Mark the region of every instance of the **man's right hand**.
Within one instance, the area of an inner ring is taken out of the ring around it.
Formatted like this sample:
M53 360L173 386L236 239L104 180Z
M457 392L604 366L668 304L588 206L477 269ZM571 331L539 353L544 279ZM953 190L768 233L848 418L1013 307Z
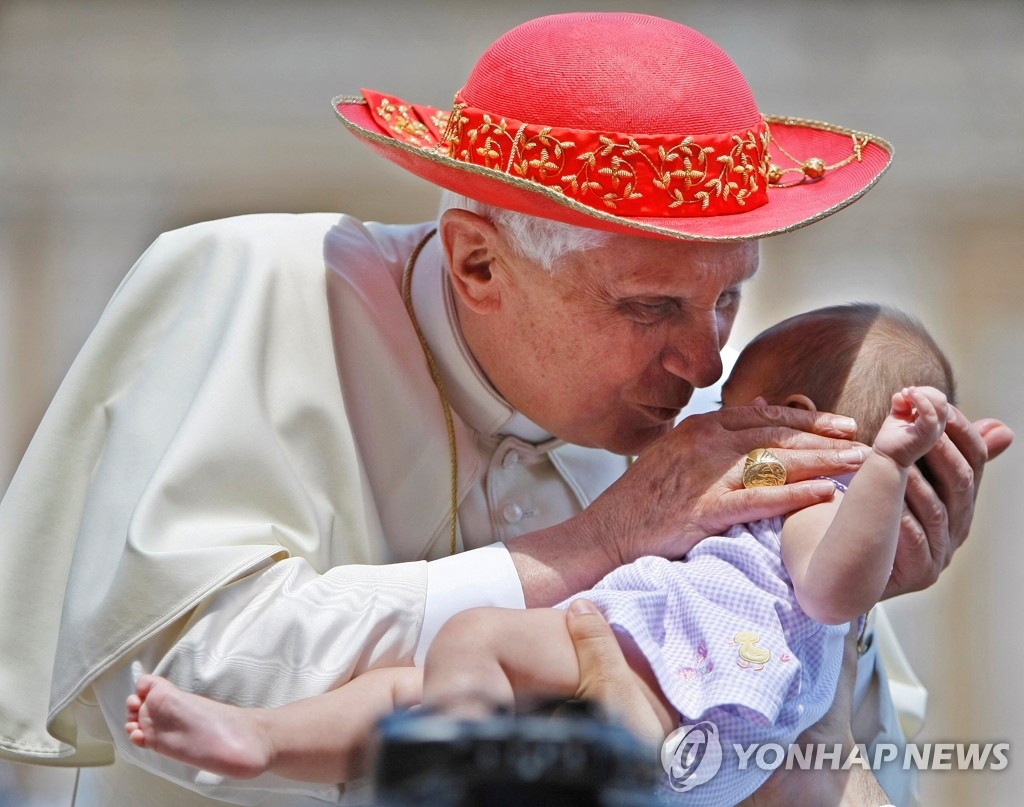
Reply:
M680 558L706 536L719 534L733 524L779 515L832 498L834 485L816 476L855 472L865 455L865 449L852 441L855 426L850 418L783 407L750 406L691 416L643 452L629 470L579 515L559 525L509 541L507 545L519 573L528 607L550 605L589 587L614 568L646 555ZM786 466L790 484L773 488L742 488L743 461L751 449L769 446Z
M586 516L596 522L595 538L605 541L606 551L619 565L649 554L675 559L683 556L704 537L718 534L733 525L784 514L833 497L834 485L816 477L849 473L858 469L865 455L863 448L852 441L856 427L851 418L785 407L751 406L729 408L684 419L675 429L644 452L631 468L588 509ZM749 451L769 446L787 468L788 485L748 489L742 487L743 464Z

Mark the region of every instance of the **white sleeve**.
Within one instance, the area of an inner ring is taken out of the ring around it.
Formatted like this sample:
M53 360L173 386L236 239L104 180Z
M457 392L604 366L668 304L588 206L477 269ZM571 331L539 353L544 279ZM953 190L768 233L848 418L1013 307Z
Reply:
M426 587L426 561L377 566L354 565L335 567L320 576L304 559L289 558L222 589L199 608L179 632L172 626L148 640L131 658L132 664L121 664L94 681L91 687L117 747L118 755L147 770L207 796L242 804L259 802L260 792L301 793L334 801L340 792L337 786L307 785L268 775L244 781L229 780L194 769L128 743L124 732L125 700L139 674L150 671L167 677L181 688L241 706L274 706L321 693L372 667L410 665L419 631Z
M373 667L409 665L420 629L426 585L426 561L379 566L349 565L335 567L320 575L302 558L290 558L277 563L265 571L225 587L196 611L184 630L160 660L155 671L184 689L241 705L273 706L321 693Z
M415 655L415 664L421 667L431 643L444 623L455 614L473 607L490 606L521 609L525 607L525 600L518 574L507 548L499 542L487 546L429 562L427 566L427 593L422 627Z

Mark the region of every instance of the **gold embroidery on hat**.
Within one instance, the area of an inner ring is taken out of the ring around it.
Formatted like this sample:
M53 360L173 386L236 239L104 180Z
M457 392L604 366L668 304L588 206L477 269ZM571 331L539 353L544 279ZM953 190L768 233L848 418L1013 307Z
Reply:
M600 194L605 205L614 209L617 202L642 198L643 194L637 191L637 164L627 158L638 158L648 165L654 176L652 184L670 195L669 208L676 208L684 204L700 204L702 210L708 208L712 198L727 200L731 195L739 206L745 206L748 195L761 189L757 179L766 177L768 164L766 150L768 140L767 131L760 138L748 131L746 137L733 136L733 147L729 153L713 157L715 150L712 146L703 146L691 136L686 137L677 145L667 150L662 146L658 147L658 165L648 156L633 137L625 143L617 143L604 135L599 138L603 149L582 154L577 158L586 164L577 174L562 177L576 195L583 197L590 191ZM611 184L610 192L592 178L594 174L607 177ZM597 168L597 157L608 158L609 164ZM713 177L714 164L720 165L720 170ZM675 183L682 180L682 189Z
M431 121L436 129L443 132L447 127L449 123L450 111L437 109L434 112L431 117Z
M732 135L728 152L716 154L724 138L720 136L685 136L675 146L657 145L657 158L652 158L653 145L641 146L640 136L617 139L608 134L591 133L597 140L597 147L576 155L578 141L555 134L554 127L538 127L475 110L468 114L467 105L457 97L443 135L447 153L459 161L536 182L590 206L616 210L625 203L643 200L652 186L666 192L668 210L692 204L706 211L713 202L744 208L756 194L756 207L763 203L769 168L767 149L770 136L766 128ZM715 145L707 144L710 137L719 138Z
M457 94L451 111L448 116L446 125L443 129L441 142L434 149L441 154L448 153L453 145L461 141L464 126L469 120L461 114L466 104L460 101Z
M376 111L380 118L386 121L390 129L402 139L415 145L422 145L433 141L433 136L427 126L411 116L409 106L405 104L396 104L387 98L383 98Z
M515 172L521 176L531 178L538 178L543 181L559 176L565 168L565 161L569 152L576 148L576 143L569 140L560 140L551 134L551 127L546 127L533 137L525 138L519 133L520 146L519 150L524 157L512 166Z

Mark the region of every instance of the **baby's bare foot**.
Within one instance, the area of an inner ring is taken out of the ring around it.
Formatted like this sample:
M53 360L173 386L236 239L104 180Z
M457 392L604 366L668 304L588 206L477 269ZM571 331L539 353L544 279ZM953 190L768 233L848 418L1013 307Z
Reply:
M192 766L234 778L252 778L266 771L272 760L272 745L260 725L255 710L249 710L217 702L201 696L183 692L168 680L158 676L142 675L137 681L136 692L127 699L128 717L125 728L131 742Z

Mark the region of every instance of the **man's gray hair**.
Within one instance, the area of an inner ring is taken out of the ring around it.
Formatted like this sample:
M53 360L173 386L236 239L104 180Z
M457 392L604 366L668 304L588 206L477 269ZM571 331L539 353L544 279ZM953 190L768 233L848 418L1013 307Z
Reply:
M561 261L570 255L605 245L614 237L611 233L557 222L485 204L447 190L442 189L438 218L448 209L464 209L488 219L502 228L508 241L518 255L537 264L548 272L557 271Z

